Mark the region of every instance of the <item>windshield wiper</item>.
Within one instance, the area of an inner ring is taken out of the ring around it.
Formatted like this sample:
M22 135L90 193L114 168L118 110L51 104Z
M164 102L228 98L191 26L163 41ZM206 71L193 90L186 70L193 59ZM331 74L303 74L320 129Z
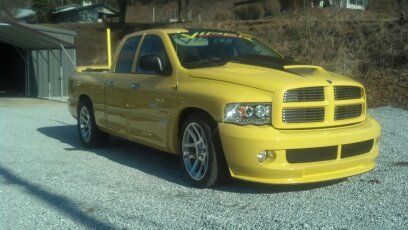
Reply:
M193 68L208 67L221 66L227 64L228 61L225 60L221 58L206 58L208 59L203 59L191 62L185 63L184 62L185 67L189 68Z

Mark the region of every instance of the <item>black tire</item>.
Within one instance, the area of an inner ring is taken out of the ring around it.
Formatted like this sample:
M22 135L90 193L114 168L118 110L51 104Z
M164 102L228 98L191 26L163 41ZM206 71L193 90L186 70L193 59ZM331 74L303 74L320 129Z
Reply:
M189 116L183 123L180 130L179 137L179 145L180 157L183 170L190 183L195 187L202 188L211 188L223 184L230 179L228 168L222 148L217 125L215 121L205 113L196 113ZM204 133L207 144L208 154L208 166L202 178L198 179L194 179L189 173L187 169L187 162L185 164L182 144L184 135L186 131L186 128L191 124L198 124L201 128Z
M93 148L102 147L106 145L109 141L110 137L110 135L99 130L99 129L96 124L94 115L93 108L91 101L86 98L81 100L78 108L77 115L77 125L79 138L82 145L87 148ZM81 124L80 120L81 112L82 110L86 110L88 113L90 121L89 128L90 126L89 132L90 130L89 136L84 136L81 130Z

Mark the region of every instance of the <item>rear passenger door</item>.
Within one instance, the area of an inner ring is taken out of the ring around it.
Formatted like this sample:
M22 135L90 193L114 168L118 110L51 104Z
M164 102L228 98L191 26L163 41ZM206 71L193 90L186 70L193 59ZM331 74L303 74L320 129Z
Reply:
M115 67L106 80L106 113L107 127L116 134L127 138L129 135L128 123L129 117L129 108L134 106L135 101L131 100L130 94L132 93L132 84L136 78L134 69L135 65L135 58L139 44L141 40L141 36L135 36L127 39L123 44L116 61Z

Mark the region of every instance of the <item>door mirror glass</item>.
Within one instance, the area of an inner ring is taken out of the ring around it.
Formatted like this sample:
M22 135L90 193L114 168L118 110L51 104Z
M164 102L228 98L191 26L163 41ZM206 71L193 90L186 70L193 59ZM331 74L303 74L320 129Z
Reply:
M153 71L159 74L163 74L164 72L163 63L159 56L153 55L147 55L142 57L141 56L139 64L141 69L145 71Z

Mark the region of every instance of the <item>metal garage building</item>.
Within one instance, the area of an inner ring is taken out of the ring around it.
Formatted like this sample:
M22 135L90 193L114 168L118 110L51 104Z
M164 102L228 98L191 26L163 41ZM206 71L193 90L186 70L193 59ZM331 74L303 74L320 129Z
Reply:
M64 30L42 26L22 24L3 19L0 19L0 96L23 96L65 100L67 94L68 82L68 78L75 70L76 64L76 52L74 44L76 33L72 31Z

